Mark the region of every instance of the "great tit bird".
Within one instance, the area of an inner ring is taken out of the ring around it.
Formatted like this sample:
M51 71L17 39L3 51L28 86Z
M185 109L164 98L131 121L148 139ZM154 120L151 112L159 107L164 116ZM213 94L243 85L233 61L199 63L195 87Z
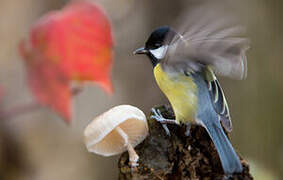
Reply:
M245 53L249 46L248 39L239 35L243 32L242 27L232 24L233 21L225 16L211 16L217 14L212 11L203 11L202 7L193 11L189 15L187 20L191 23L186 28L184 32L180 33L167 26L160 27L153 31L143 47L136 50L133 54L144 54L148 56L153 66L153 70L156 82L171 104L176 118L175 120L165 119L157 109L153 109L154 118L163 124L166 131L169 135L170 132L165 124L169 123L178 124L182 123L187 125L188 129L186 133L188 136L190 124L193 123L201 126L205 128L213 142L219 155L222 165L225 174L242 173L242 166L239 158L233 148L221 125L229 132L232 130L232 125L228 107L224 94L216 77L215 73L225 76L241 79L245 78L246 74L246 57Z

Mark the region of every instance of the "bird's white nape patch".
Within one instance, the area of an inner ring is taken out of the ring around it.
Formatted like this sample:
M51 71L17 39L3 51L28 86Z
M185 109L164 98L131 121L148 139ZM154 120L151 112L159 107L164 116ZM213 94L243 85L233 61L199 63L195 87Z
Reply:
M165 57L168 47L168 45L163 45L165 46L162 46L158 48L153 50L149 50L152 55L157 59L161 59Z

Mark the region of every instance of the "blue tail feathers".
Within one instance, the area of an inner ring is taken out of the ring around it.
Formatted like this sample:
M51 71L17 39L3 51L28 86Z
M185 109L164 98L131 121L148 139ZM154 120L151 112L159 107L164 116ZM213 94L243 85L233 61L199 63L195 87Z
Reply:
M213 142L215 146L221 161L224 172L228 175L230 174L242 172L243 169L239 158L235 152L232 146L221 125L218 116L220 115L215 110L212 100L211 96L207 82L204 78L203 73L194 73L193 78L198 88L198 107L197 116L198 124L202 125L207 131Z
M220 124L214 123L206 123L208 124L203 124L205 127L215 146L220 158L224 172L226 174L241 173L243 169L239 158L233 148L229 140Z

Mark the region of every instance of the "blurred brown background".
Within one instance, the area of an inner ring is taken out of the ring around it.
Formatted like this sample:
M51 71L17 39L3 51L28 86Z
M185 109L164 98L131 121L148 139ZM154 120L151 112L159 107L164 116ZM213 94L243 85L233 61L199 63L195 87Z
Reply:
M152 74L151 63L144 57L133 57L132 51L143 44L150 32L159 25L172 24L178 15L184 11L184 5L192 2L187 0L142 0L97 0L98 3L104 7L112 22L116 44L115 45L115 62L113 74L115 94L110 98L97 87L89 87L81 94L73 99L74 120L70 127L66 126L61 119L47 109L43 109L6 121L1 118L0 129L0 179L34 179L39 180L62 179L74 180L81 179L88 180L117 179L117 157L111 158L106 158L87 153L83 143L83 130L90 120L111 107L120 104L130 104L138 107L148 114L152 106L167 102L155 83ZM282 96L283 88L283 79L282 60L283 50L282 45L283 35L283 2L279 0L238 0L236 6L248 28L248 33L251 38L252 44L248 56L248 62L249 70L247 79L243 81L236 81L228 79L220 79L229 103L234 125L232 136L233 145L244 157L250 161L252 168L259 179L280 179L283 175L283 144L282 135L283 127L282 114L283 100ZM5 95L1 105L1 109L8 109L18 104L24 104L33 98L25 82L25 71L24 66L17 52L17 45L20 39L26 36L30 26L33 22L49 10L61 8L68 0L0 0L0 85L5 88Z

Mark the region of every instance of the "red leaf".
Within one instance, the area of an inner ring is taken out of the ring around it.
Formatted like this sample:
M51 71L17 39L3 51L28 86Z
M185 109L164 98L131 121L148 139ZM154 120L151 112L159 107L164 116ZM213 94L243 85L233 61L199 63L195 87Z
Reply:
M77 1L71 3L61 10L50 12L39 20L31 29L28 41L21 42L20 47L20 52L25 60L27 66L29 85L39 102L50 107L59 112L67 121L70 117L70 100L71 96L70 81L74 80L79 82L92 81L98 84L108 92L112 92L111 76L110 78L112 63L112 47L113 45L110 25L106 16L98 6L92 3L85 1Z
M69 86L69 79L60 72L61 70L52 65L45 63L45 65L39 64L34 64L33 68L28 68L29 73L28 74L28 79L29 85L33 93L37 98L38 101L43 104L49 105L51 109L59 112L61 116L65 119L66 122L70 122L71 115L70 108L71 96L72 96L70 87Z

